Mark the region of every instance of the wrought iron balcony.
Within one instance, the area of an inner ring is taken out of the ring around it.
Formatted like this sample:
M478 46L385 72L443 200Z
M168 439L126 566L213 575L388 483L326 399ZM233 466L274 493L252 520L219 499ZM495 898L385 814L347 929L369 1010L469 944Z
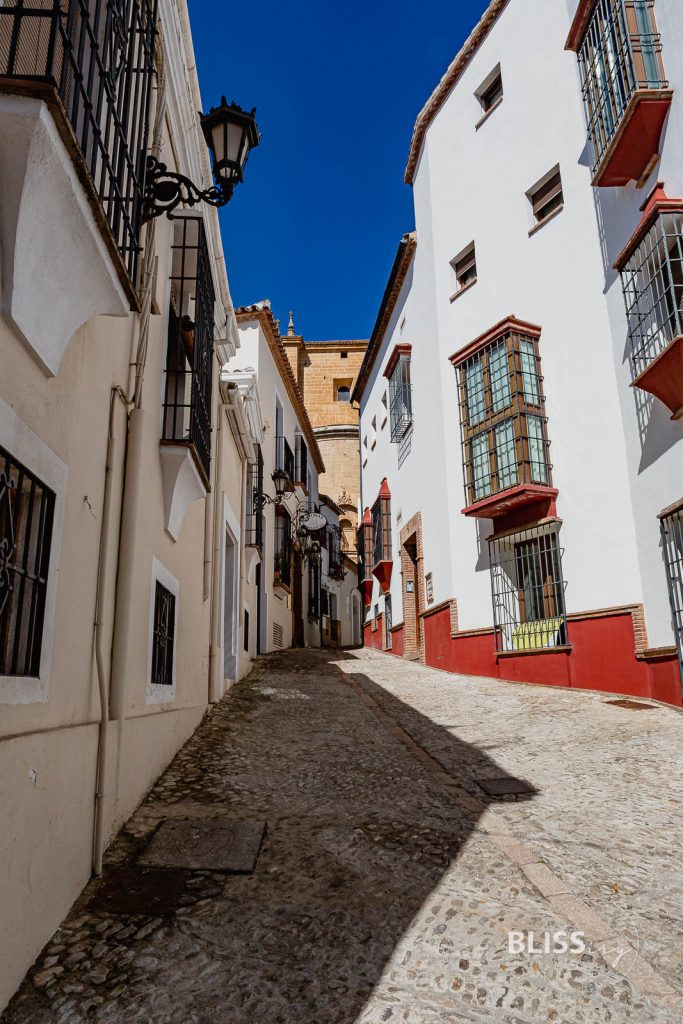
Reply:
M386 479L382 483L378 497L372 509L371 528L373 565L372 574L377 578L384 593L388 592L390 585L393 567L392 550L391 515L391 494Z
M594 149L593 184L597 186L624 186L632 179L639 180L658 151L662 129L672 98L663 66L661 40L654 17L654 0L580 0L567 46L578 53L589 139Z
M509 318L450 358L457 371L459 393L464 481L468 505L462 510L465 515L493 519L522 507L553 500L558 493L552 487L548 436L538 342L540 328Z
M669 199L660 182L643 207L643 219L614 266L620 270L628 320L633 385L652 394L666 405L675 419L683 417L683 199Z
M162 438L164 442L188 444L195 455L205 482L208 487L211 453L211 431L214 317L215 296L208 251L202 218L184 217L175 220L172 255L171 297L164 397Z
M261 550L263 545L264 506L263 499L263 460L261 450L259 445L257 455L257 461L248 465L245 542L249 546L254 546Z
M140 218L143 193L156 27L156 0L131 0L123 5L119 0L18 0L0 7L0 91L39 96L50 105L57 126L95 209L97 220L130 298L134 301L138 266Z

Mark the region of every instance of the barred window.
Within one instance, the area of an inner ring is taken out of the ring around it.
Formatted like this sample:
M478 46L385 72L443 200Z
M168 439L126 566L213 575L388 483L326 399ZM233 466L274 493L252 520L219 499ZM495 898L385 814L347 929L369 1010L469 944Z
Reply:
M357 532L357 545L359 561L359 580L365 580L372 579L372 573L374 548L373 535L373 526L372 521L365 521L365 516L363 521Z
M600 162L622 121L631 98L638 89L660 89L668 87L661 54L661 39L657 29L654 13L654 0L597 0L579 51L579 62L589 137L594 147L594 171Z
M274 571L275 581L290 586L291 582L292 536L291 516L282 506L277 506L275 510L275 538Z
M290 446L285 436L281 435L276 435L275 458L275 469L284 471L289 481L293 483L295 480L295 459Z
M57 116L63 110L72 129L93 191L97 194L114 251L118 250L128 275L128 287L137 285L140 219L144 182L144 161L147 148L150 98L153 72L157 6L153 0L51 0L20 0L0 6L0 78L13 79L30 94L39 89L49 102L58 96Z
M384 629L385 633L384 640L384 645L386 650L391 650L392 646L392 636L391 632L392 626L392 602L391 595L387 594L385 597L384 612Z
M496 650L500 652L532 650L567 645L567 626L565 604L565 585L562 569L562 551L559 540L559 524L555 521L489 539L494 626Z
M154 622L153 629L151 683L155 685L172 686L174 681L174 657L176 598L174 594L165 587L157 580L155 586Z
M663 553L665 562L673 625L683 681L683 499L660 514L660 523Z
M457 365L465 484L468 504L473 504L489 496L523 483L551 485L551 471L540 361L537 338L509 330L486 347Z
M46 485L0 446L0 676L39 677L54 511L55 495Z
M310 617L317 619L320 614L320 587L321 577L320 564L309 559L308 568L308 613Z
M211 454L211 434L214 314L215 295L203 222L199 217L179 217L173 223L172 273L163 415L163 438L164 442L188 444L196 455L198 466L208 486Z
M390 404L390 439L392 443L397 443L402 440L413 422L411 388L410 355L400 354L389 380ZM376 426L373 420L373 426L376 431Z
M296 482L305 486L307 481L308 465L308 451L307 446L302 435L298 433L295 436L295 469L294 478Z
M389 497L380 496L373 507L372 512L372 523L373 565L386 561L392 561L391 512L391 503Z
M683 333L683 210L660 213L628 259L620 268L628 322L632 376L636 378L649 366L674 338Z
M246 515L246 545L255 546L261 549L263 544L263 532L264 516L262 499L263 495L263 459L260 446L257 446L257 462L248 464Z

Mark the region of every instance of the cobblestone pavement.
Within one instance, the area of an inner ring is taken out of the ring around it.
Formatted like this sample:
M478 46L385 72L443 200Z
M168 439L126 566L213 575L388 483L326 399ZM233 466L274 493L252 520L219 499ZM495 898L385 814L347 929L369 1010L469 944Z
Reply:
M109 849L103 882L91 884L47 946L2 1019L6 1024L195 1022L201 1024L458 1024L465 1022L588 1024L679 1024L683 1018L683 884L680 853L683 839L683 715L658 706L640 712L608 704L603 696L448 675L371 651L332 653L307 651L267 657L210 713ZM170 901L165 908L111 907L96 896L122 874L143 887L151 876L135 863L160 823L166 819L266 820L267 830L254 873L243 876L206 871L169 871L163 876ZM508 952L509 931L533 932L537 948L545 932L582 930L586 935L584 953ZM532 789L526 798L488 797L479 783L485 779L525 780Z

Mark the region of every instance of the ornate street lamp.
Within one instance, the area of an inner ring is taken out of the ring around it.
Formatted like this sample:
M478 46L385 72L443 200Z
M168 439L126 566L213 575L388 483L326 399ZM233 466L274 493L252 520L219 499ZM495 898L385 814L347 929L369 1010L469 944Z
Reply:
M288 476L284 469L280 468L273 471L272 478L275 487L276 497L274 503L277 504L282 504L288 481ZM268 498L268 496L264 494L264 498Z
M169 171L167 165L148 154L146 164L146 182L142 215L143 223L166 212L169 216L181 202L191 207L201 202L217 207L224 206L231 199L234 189L243 179L244 168L251 150L259 144L260 137L255 119L255 108L247 112L234 103L228 104L226 98L222 97L221 105L200 116L200 124L211 154L214 183L209 189L201 190L187 177L177 172Z

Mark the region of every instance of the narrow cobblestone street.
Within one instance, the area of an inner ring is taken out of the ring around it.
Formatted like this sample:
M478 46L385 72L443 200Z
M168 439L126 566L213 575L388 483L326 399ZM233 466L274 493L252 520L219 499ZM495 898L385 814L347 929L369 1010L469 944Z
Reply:
M683 841L683 714L657 705L617 707L606 696L452 676L367 650L342 653L305 651L269 656L214 709L169 767L109 851L103 881L90 885L44 951L2 1019L7 1024L50 1022L246 1024L454 1024L458 1022L678 1024L683 1018L683 884L679 859ZM144 906L145 883L160 874L138 864L150 837L165 819L266 821L266 832L253 874L168 868L163 886L166 901L156 911ZM583 931L585 952L508 952L508 932L534 933ZM97 893L119 877L143 894L137 907L109 906ZM529 785L527 795L504 794L521 780ZM498 780L500 796L486 795L485 780Z

